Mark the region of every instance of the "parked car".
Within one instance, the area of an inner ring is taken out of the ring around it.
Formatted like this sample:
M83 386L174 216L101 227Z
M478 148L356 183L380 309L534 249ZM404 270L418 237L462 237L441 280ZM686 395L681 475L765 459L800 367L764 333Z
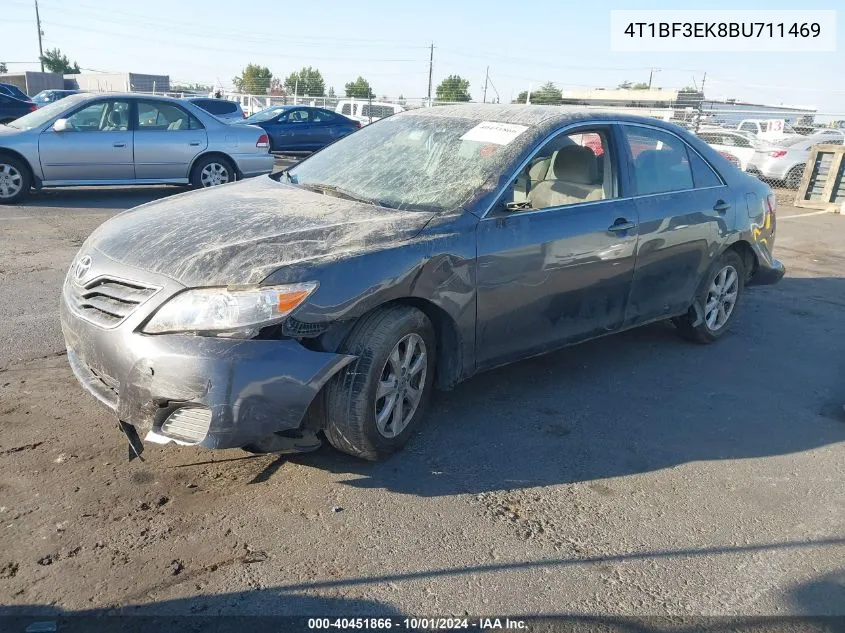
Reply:
M79 94L81 90L43 90L34 96L32 100L39 108L74 94Z
M737 130L744 131L752 134L758 138L771 141L782 139L796 134L796 131L789 124L778 119L747 119L740 122L737 126Z
M364 125L374 122L400 112L406 111L404 107L398 104L365 100L355 100L340 100L336 107L335 112L351 119L359 122Z
M32 101L26 101L4 94L0 94L0 124L7 124L37 109L37 107Z
M843 137L826 134L818 135L814 134L809 136L794 136L780 141L775 144L758 149L750 160L748 170L759 177L771 181L782 182L789 189L798 189L813 146L821 144L843 145Z
M229 122L234 122L243 120L246 116L240 104L235 101L205 97L192 97L184 99L196 105L219 119Z
M310 152L318 150L359 129L361 125L356 121L322 108L297 105L282 105L264 109L244 119L242 123L248 125L256 125L264 129L269 136L271 151L284 152Z
M270 173L274 163L266 133L260 128L248 125L235 129L191 103L167 97L121 93L117 94L77 94L47 105L0 128L0 204L17 202L29 194L31 188L90 185L189 184L197 188L230 182L234 179Z
M16 86L12 84L4 83L0 83L0 94L4 94L24 101L31 101L31 98L24 92Z
M163 199L108 219L81 245L62 288L61 317L69 364L84 388L114 412L135 453L141 453L145 441L267 451L297 451L319 446L318 430L338 449L368 459L378 459L401 447L422 421L434 385L448 387L482 370L652 322L672 319L680 335L701 343L715 342L731 328L746 285L777 283L785 269L773 256L776 199L768 186L734 168L713 149L679 127L653 119L619 114L565 113L555 106L477 105L422 109L398 114L344 138L284 171L216 190Z
M757 149L764 149L766 143L753 137L752 135L737 131L715 127L699 128L697 137L718 151L736 157L741 170L746 170L751 159Z

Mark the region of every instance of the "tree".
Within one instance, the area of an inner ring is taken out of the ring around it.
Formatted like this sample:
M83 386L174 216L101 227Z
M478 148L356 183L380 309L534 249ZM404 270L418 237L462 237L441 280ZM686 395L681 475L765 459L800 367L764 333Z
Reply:
M562 101L562 93L560 89L556 88L552 82L547 82L540 87L537 91L531 93L531 104L561 105Z
M8 71L7 65L3 62L0 62L0 73L7 73Z
M240 76L232 78L233 83L237 91L249 94L267 94L270 87L273 75L268 67L250 63L243 70Z
M346 97L365 99L370 99L376 97L368 81L360 76L355 80L345 84L345 93Z
M310 66L304 67L299 71L291 73L285 80L284 87L289 94L305 95L315 97L321 97L325 95L325 82L319 70Z
M641 82L633 84L630 88L630 89L635 90L645 90L649 89L649 87L648 83L642 82Z
M441 101L454 102L467 102L471 100L469 92L469 81L457 75L451 75L446 78L437 86L436 95L437 99Z
M327 93L327 97L331 99L332 99L336 98L336 94L334 88L332 87L330 87Z
M62 74L79 74L81 70L77 62L71 64L69 58L61 53L60 49L57 48L53 49L49 49L39 58L47 71Z

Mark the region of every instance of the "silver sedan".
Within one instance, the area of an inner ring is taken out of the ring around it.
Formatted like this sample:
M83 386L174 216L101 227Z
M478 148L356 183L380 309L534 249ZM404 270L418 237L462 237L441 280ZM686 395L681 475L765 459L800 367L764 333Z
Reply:
M166 97L123 94L77 94L58 101L0 127L0 204L18 202L34 188L71 186L166 184L181 184L206 187L271 172L274 160L269 151L269 140L264 129L248 125L230 126L191 103Z

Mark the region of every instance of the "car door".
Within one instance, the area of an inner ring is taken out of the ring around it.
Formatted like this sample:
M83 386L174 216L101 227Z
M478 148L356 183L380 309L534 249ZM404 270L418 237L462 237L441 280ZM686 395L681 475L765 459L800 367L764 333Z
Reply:
M287 112L287 118L289 125L289 136L292 149L298 151L312 151L321 147L319 140L319 132L316 124L313 119L311 109L307 108L295 108Z
M335 114L323 109L317 108L311 111L313 124L313 141L317 145L316 149L324 147L332 143L346 134L341 117L335 115Z
M627 146L625 154L639 219L639 239L636 256L636 265L626 317L626 326L683 313L692 302L698 286L718 248L719 240L734 223L735 202L729 189L710 165L689 145L674 133L642 124L626 124L620 127Z
M45 129L39 136L39 153L45 184L60 182L88 182L131 181L134 177L133 150L133 132L130 119L130 102L126 99L105 98L86 103L65 116L67 123L66 130L55 131L52 126Z
M633 276L638 221L634 202L626 196L617 161L619 142L613 125L602 125L570 127L543 145L519 170L499 201L479 223L477 233L477 360L479 368L489 367L615 330L622 325Z
M135 172L137 180L174 181L183 181L189 177L189 169L195 157L206 149L208 142L206 132L201 122L181 106L171 101L152 99L140 99L135 101L135 134L134 138Z

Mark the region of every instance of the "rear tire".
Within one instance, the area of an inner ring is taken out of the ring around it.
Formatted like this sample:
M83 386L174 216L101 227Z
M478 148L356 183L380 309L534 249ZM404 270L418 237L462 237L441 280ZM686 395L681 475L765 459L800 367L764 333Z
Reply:
M197 161L192 170L190 179L192 188L206 188L236 181L236 172L232 162L228 159L221 156L212 155L204 157Z
M339 352L357 355L358 359L339 372L326 387L326 437L335 448L348 454L372 461L384 458L402 447L414 432L426 414L434 379L436 340L432 324L422 311L408 306L396 305L378 309L362 317Z
M703 310L703 319L698 325L694 326L696 318L695 311L691 308L688 314L673 320L680 337L702 344L712 343L720 338L729 330L737 311L739 302L744 291L745 269L742 257L733 250L727 250L721 257L705 278L696 298Z
M800 185L805 169L805 165L799 165L792 168L786 175L785 182L786 187L790 189L797 189Z
M0 204L14 204L20 201L29 195L32 184L29 169L21 160L12 156L4 155L0 155Z

